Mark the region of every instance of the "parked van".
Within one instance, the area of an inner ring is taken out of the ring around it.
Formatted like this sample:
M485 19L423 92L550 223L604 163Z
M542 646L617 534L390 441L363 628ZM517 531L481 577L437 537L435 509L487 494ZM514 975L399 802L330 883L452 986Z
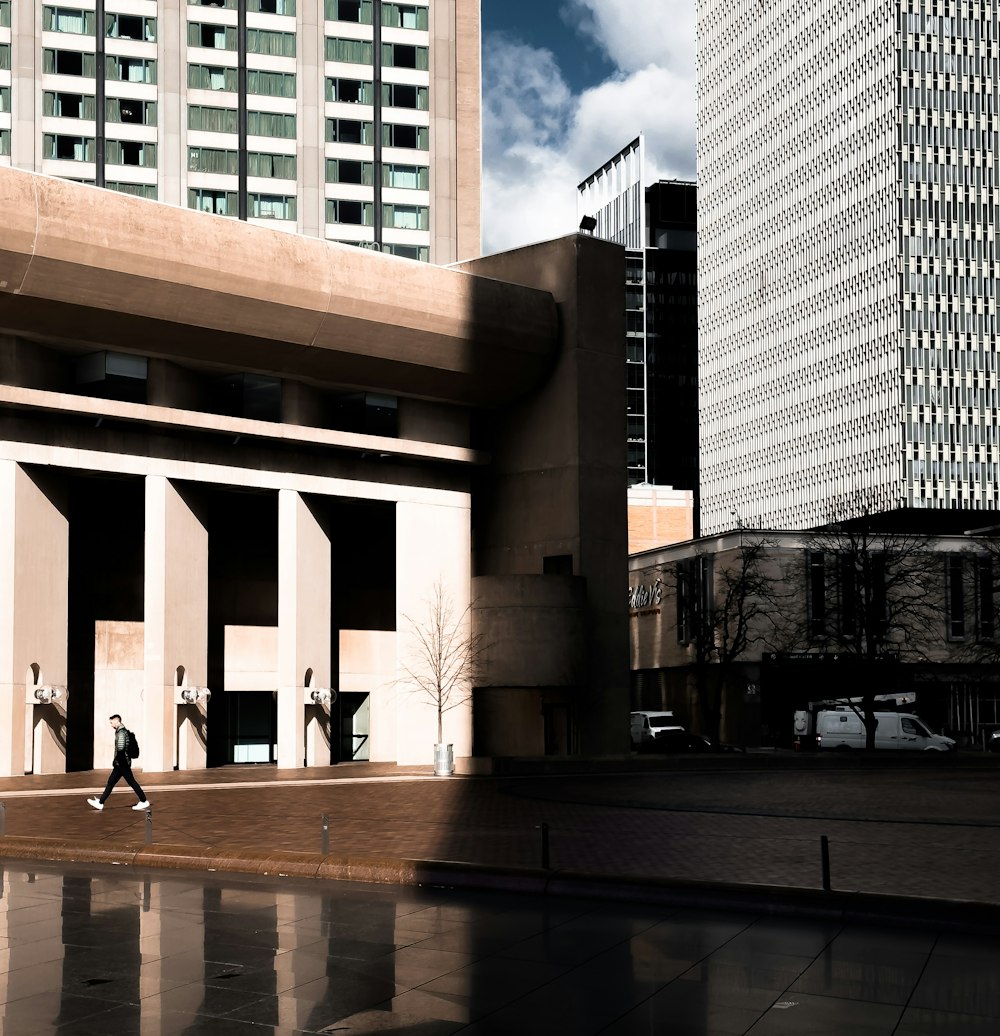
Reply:
M924 722L914 714L894 712L876 712L875 748L880 749L917 750L946 752L955 749L955 740L932 732ZM862 719L852 708L843 708L815 712L815 735L817 747L825 749L850 748L864 749L866 745L866 732Z
M656 738L667 730L679 730L683 729L677 722L672 711L635 711L630 714L630 729L632 745L636 747Z

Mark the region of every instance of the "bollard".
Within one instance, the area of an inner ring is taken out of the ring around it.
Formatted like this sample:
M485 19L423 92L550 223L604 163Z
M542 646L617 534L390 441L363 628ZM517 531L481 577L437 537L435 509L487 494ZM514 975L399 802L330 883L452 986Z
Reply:
M546 870L550 869L549 838L549 826L546 822L540 823L541 839L541 863L542 869Z
M324 856L329 855L330 850L329 833L329 818L327 814L322 814L321 819L321 852Z
M145 845L153 845L153 831L152 808L146 810L145 817Z
M821 856L822 878L822 883L824 891L831 891L830 867L829 852L829 844L828 837L824 835L821 838Z
M5 827L6 822L5 817L5 804L0 801L0 838L6 834Z

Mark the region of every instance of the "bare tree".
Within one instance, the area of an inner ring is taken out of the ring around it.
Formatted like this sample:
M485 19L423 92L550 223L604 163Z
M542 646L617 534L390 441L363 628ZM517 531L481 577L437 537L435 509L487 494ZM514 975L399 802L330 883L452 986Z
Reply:
M773 645L776 634L775 620L782 610L780 604L785 592L773 560L774 540L745 529L739 523L739 545L735 550L710 557L699 555L678 564L676 572L680 639L687 644L694 673L702 732L716 740L720 738L724 695L736 663L745 660L750 649L762 644Z
M439 579L434 585L424 613L418 617L405 616L411 639L411 650L401 666L404 681L420 699L435 708L437 716L437 744L443 743L443 717L445 713L468 702L472 696L472 686L486 664L487 646L483 636L472 628L472 604L459 610Z
M860 698L860 707L855 707L866 729L866 750L874 750L876 725L876 696L890 690L896 668L892 663L903 660L926 660L927 631L940 622L943 597L943 568L925 534L894 531L887 516L876 511L874 498L863 492L852 493L830 509L827 525L806 535L804 544L815 560L810 561L811 584L806 591L808 599L798 611L802 621L801 637L814 645L820 644L837 653L845 664L844 683L853 693L843 696Z

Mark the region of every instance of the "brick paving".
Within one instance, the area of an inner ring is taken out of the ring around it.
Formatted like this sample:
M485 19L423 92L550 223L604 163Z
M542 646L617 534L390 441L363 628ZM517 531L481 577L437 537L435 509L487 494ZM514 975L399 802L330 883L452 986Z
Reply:
M551 867L563 872L808 888L821 887L820 838L829 838L833 889L1000 904L1000 770L987 759L848 766L809 759L681 759L660 769L627 762L620 773L434 778L430 768L365 764L283 771L270 767L229 767L219 770L142 776L152 807L153 842L231 853L288 850L317 853L322 849L322 815L328 816L330 853L463 862L499 867L537 868L541 861L541 824L548 824ZM0 779L7 836L118 846L141 845L146 833L146 815L130 810L134 797L122 785L99 814L84 799L103 787L106 771L61 775Z

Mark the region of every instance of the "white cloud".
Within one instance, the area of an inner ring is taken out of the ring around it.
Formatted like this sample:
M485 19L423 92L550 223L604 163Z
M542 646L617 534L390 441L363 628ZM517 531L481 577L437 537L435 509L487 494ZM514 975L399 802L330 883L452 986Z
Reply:
M695 120L693 3L676 0L567 0L560 11L565 21L604 50L617 70L611 78L574 96L550 51L529 46L508 35L491 34L485 39L483 131L484 151L483 218L485 252L497 251L573 232L577 228L576 185L643 130L646 138L647 179L670 178L694 179Z

